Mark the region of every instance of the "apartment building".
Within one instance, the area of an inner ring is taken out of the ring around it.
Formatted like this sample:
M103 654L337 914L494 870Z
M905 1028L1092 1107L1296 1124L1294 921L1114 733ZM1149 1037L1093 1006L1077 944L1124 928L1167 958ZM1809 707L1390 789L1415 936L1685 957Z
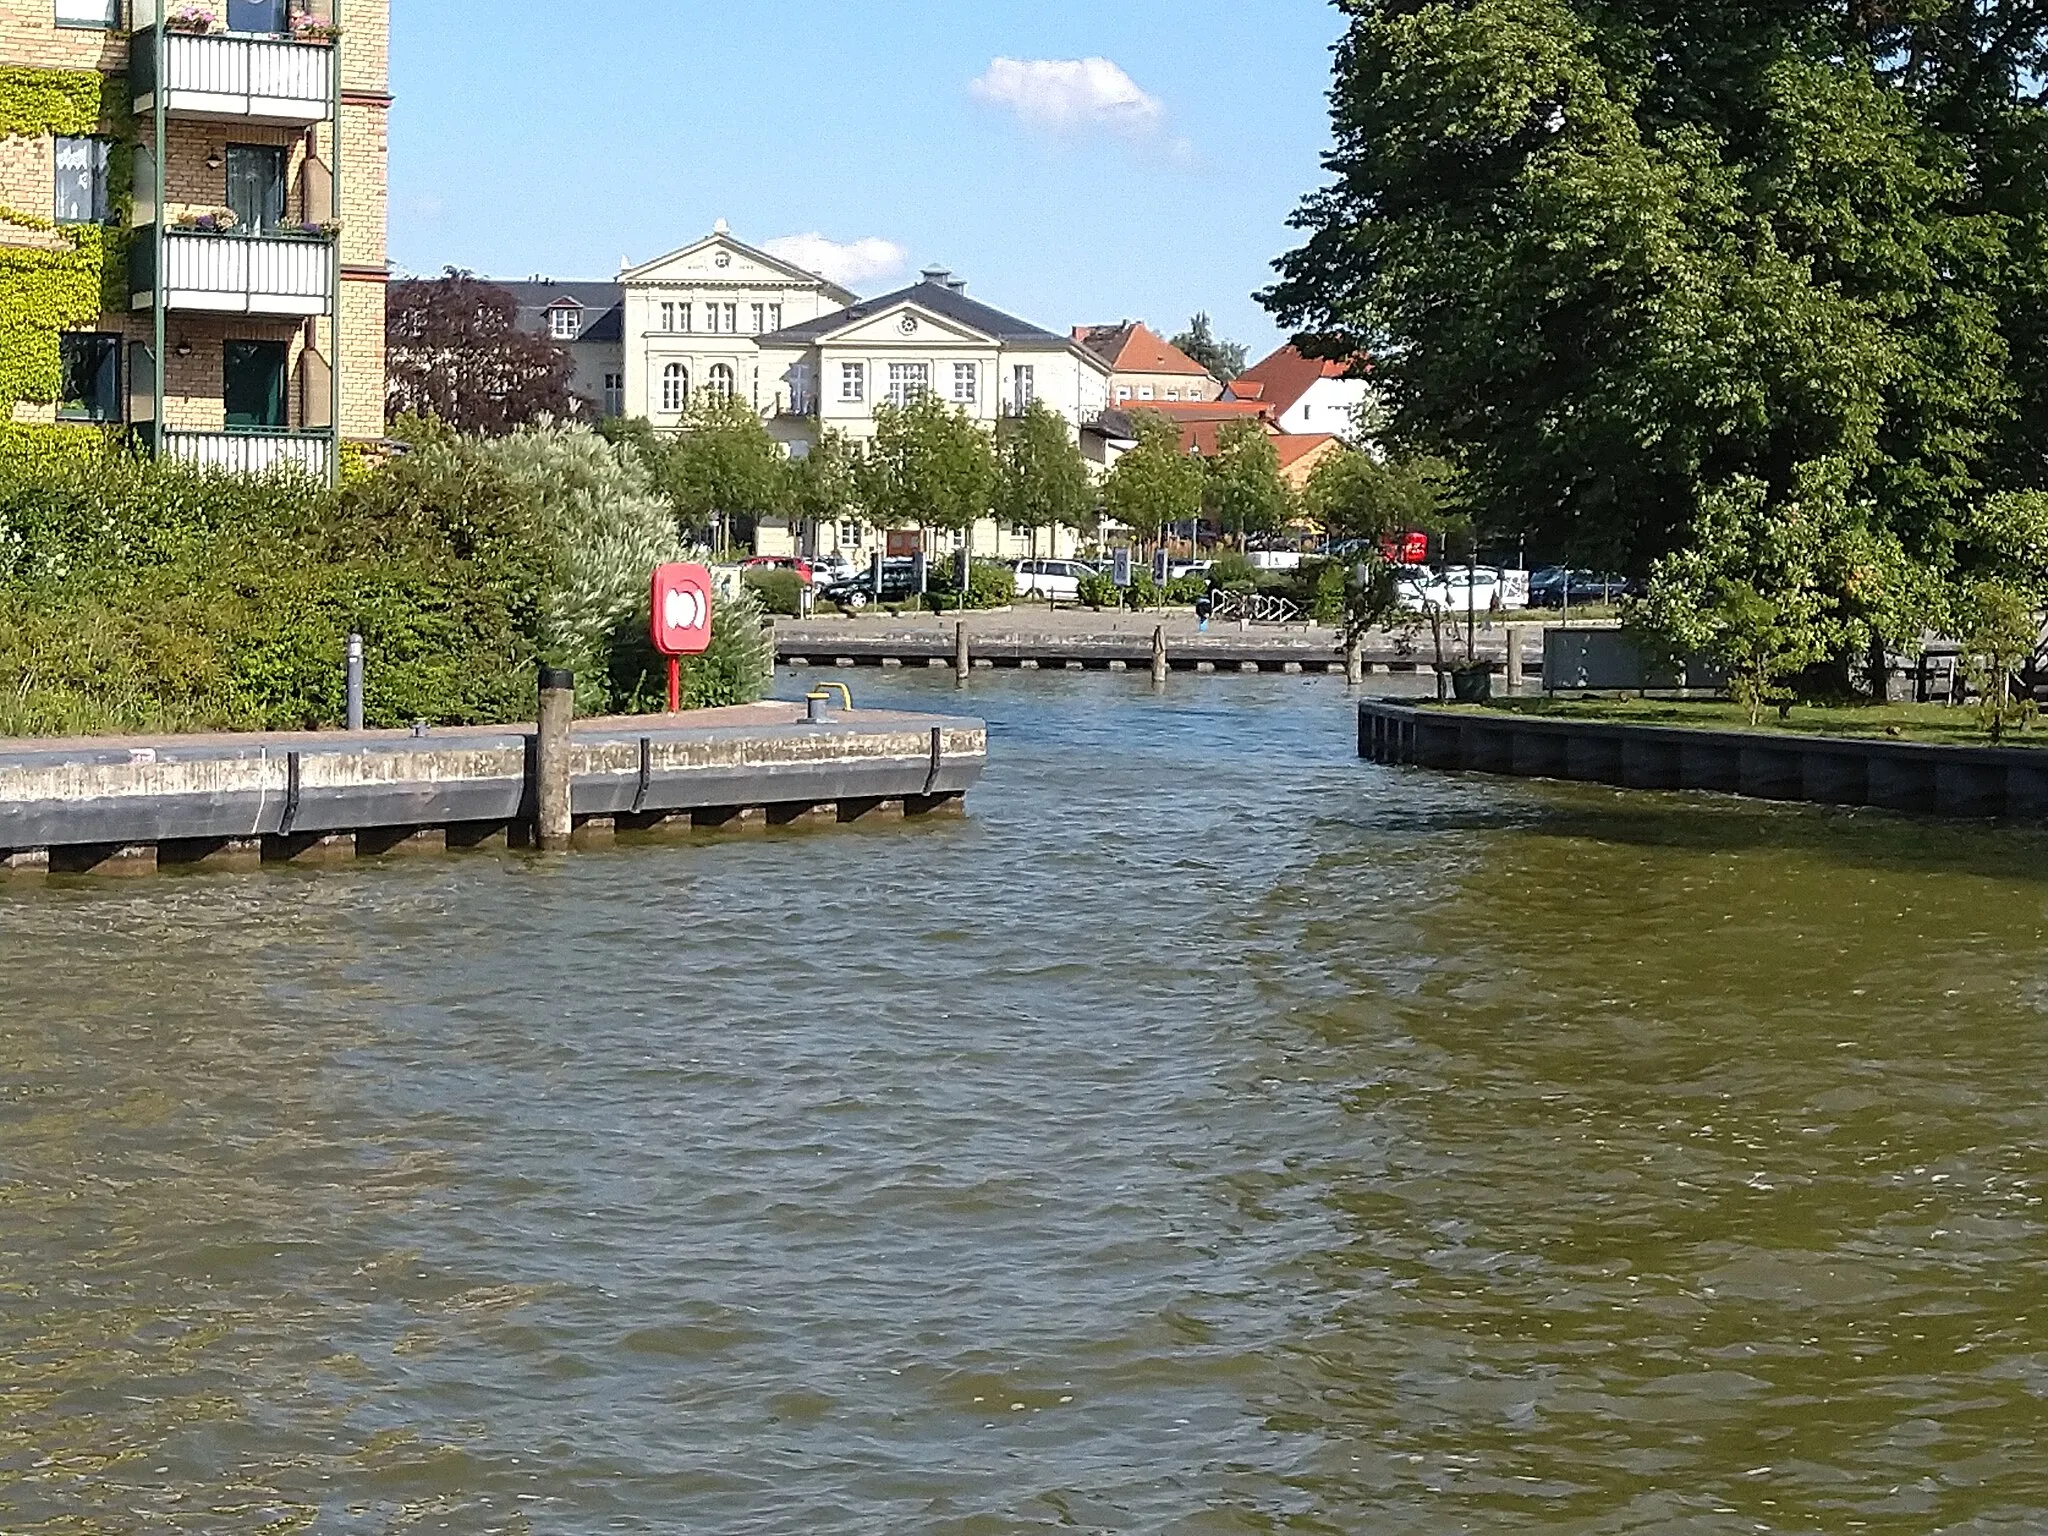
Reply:
M1141 409L1152 403L1202 403L1220 398L1223 387L1204 366L1138 321L1125 321L1119 324L1076 327L1071 334L1075 342L1102 357L1111 366L1111 407Z
M97 300L67 288L33 317L53 331L60 383L5 403L14 420L126 425L153 452L205 465L258 473L284 460L332 476L342 441L383 437L389 0L0 0L0 87L21 98L0 108L0 250L42 249L61 267L66 251L101 262Z

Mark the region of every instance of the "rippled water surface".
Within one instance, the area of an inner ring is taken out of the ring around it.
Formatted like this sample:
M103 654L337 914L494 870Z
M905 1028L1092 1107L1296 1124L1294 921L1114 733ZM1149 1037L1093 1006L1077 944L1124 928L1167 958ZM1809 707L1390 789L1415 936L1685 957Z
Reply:
M2044 1232L2048 842L2033 833L1417 774L1358 763L1344 693L1326 680L1177 677L1162 702L1139 679L1044 674L976 679L995 762L966 822L626 848L555 863L484 854L311 873L0 883L0 1532L710 1532L2035 1532L2048 1525L2048 1232ZM864 685L862 699L955 707L943 678Z

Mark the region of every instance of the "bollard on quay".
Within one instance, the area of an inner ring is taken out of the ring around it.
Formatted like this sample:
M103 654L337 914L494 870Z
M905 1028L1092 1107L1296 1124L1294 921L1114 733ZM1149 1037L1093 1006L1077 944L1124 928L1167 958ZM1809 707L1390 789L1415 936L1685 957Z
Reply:
M351 633L347 639L345 678L345 716L346 730L359 733L365 729L365 703L364 642L360 633Z
M1152 682L1156 685L1163 685L1168 681L1170 665L1163 625L1155 628L1151 669Z
M568 670L544 667L539 671L539 702L536 747L536 843L545 852L569 852L574 830L571 791L571 730L574 714L574 675Z
M956 687L968 687L971 674L971 656L966 622L962 621L956 625L955 661Z

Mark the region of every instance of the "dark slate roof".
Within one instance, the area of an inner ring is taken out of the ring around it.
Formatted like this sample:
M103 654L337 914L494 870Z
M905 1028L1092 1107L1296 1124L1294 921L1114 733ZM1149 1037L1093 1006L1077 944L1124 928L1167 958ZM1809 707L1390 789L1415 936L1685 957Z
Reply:
M921 282L910 287L853 304L847 308L760 338L760 346L809 346L826 335L907 302L995 338L1007 345L1064 349L1068 339L978 302L959 291L939 283Z
M623 285L616 282L485 280L512 294L518 305L518 325L521 330L536 334L545 333L547 311L566 298L583 306L584 315L577 343L616 343L623 340Z

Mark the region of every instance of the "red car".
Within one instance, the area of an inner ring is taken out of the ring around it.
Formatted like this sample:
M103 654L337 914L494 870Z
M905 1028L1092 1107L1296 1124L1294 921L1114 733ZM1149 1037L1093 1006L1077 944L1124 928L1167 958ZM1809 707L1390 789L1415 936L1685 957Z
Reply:
M809 562L799 557L773 556L753 556L741 562L741 571L778 570L789 570L794 572L806 586L814 582L814 572Z

